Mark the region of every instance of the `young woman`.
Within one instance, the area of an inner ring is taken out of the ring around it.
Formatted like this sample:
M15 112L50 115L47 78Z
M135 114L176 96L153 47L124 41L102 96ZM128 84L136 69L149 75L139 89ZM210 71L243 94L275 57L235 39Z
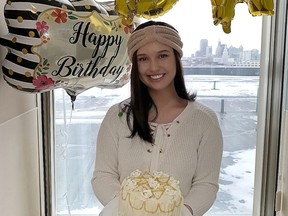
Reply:
M194 95L189 95L185 86L181 61L183 44L177 30L169 24L162 22L149 21L138 26L132 34L128 42L128 55L132 62L131 81L131 97L124 101L111 107L107 113L101 125L97 140L96 164L92 180L93 189L100 202L105 206L118 199L120 185L124 178L137 169L145 171L150 170L164 171L180 181L180 187L184 198L183 215L203 215L212 205L216 198L223 147L222 135L216 114L212 110L196 101Z

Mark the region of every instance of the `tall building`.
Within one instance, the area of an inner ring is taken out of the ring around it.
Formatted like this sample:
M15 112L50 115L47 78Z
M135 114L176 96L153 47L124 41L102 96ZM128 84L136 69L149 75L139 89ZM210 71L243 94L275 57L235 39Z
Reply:
M219 41L217 46L215 56L218 57L222 57L224 49L226 45L227 44L221 44L221 41Z
M208 40L206 39L201 39L200 42L200 51L199 49L200 53L199 51L200 57L205 57L206 55L206 50L208 46Z

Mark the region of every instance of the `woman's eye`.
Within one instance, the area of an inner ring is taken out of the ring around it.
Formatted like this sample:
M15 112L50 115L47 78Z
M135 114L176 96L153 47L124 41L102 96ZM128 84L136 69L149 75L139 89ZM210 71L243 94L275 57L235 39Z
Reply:
M138 59L138 63L140 61L144 61L148 59L145 57L139 57Z
M169 56L166 54L162 54L158 57L163 58L165 58Z

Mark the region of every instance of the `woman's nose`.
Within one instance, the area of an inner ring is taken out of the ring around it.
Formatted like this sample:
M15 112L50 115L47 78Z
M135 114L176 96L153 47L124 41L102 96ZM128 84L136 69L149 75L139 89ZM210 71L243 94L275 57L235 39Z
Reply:
M157 71L159 69L159 65L157 60L153 59L151 59L150 64L150 70L153 71Z

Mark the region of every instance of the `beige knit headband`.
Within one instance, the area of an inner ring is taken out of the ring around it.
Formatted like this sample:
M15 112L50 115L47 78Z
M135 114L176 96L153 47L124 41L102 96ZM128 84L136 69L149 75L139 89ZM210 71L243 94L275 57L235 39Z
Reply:
M128 48L128 55L131 61L132 61L133 54L141 47L147 43L157 41L161 43L171 47L177 51L180 55L181 58L183 56L183 52L182 50L183 44L179 35L178 32L173 29L169 27L157 25L152 25L139 30L137 30L133 32L128 40L127 44Z

